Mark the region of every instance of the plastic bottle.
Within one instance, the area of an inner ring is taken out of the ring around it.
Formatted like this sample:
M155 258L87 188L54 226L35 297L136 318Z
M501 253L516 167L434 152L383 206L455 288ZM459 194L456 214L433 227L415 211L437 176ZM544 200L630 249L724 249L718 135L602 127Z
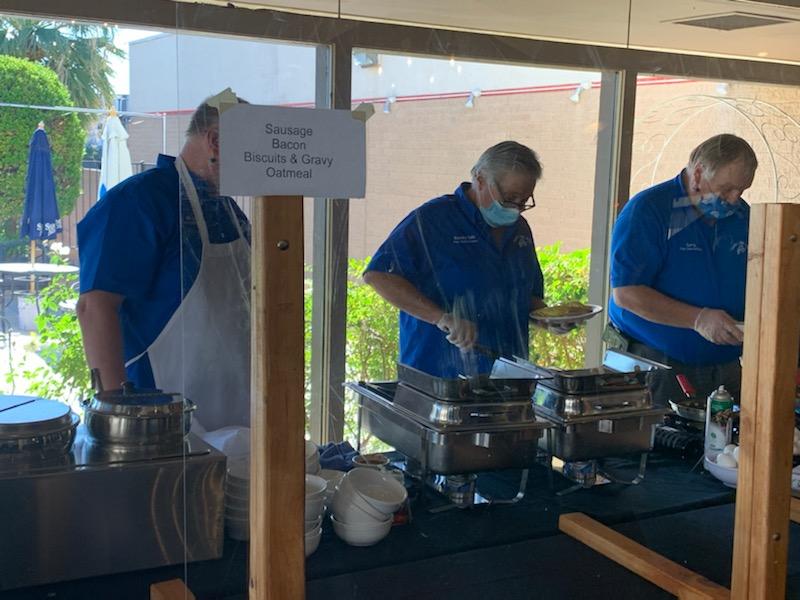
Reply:
M733 397L723 385L709 395L706 408L705 443L705 456L710 460L716 460L717 455L723 451L726 445L730 443L732 430Z

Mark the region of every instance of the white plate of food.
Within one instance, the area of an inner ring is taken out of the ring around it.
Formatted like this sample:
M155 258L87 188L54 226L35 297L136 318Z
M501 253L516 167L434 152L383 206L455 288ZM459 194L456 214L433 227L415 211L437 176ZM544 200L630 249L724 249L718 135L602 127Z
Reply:
M531 312L529 316L532 321L545 325L569 324L579 324L589 319L602 312L603 307L595 304L587 304L579 302L569 302L563 304L555 305L541 308Z

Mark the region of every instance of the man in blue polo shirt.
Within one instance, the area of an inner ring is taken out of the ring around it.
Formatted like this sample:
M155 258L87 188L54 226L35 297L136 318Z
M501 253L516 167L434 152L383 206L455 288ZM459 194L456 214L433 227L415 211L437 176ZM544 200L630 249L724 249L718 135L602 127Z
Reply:
M108 191L77 226L81 267L80 296L77 309L88 365L98 370L104 389L117 389L126 379L140 388L160 388L165 391L182 393L197 404L197 421L207 429L249 424L250 306L250 264L249 223L232 199L218 195L219 169L219 101L236 102L237 97L228 90L200 105L191 118L185 145L177 158L160 155L155 168L127 179Z
M662 404L683 396L673 375L685 373L702 399L721 384L739 399L741 373L738 361L743 335L736 322L744 319L745 286L749 217L749 207L740 195L751 186L757 166L756 154L745 140L730 134L721 134L706 140L693 150L686 168L677 177L640 192L628 202L619 216L613 232L611 252L611 277L612 295L609 308L611 323L627 342L629 351L673 366L673 374L661 373L652 377L651 388L656 402Z
M492 361L488 354L474 351L475 344L504 355L528 356L528 313L544 305L543 279L529 226L519 213L534 206L533 191L543 171L533 150L508 140L486 150L472 169L472 181L462 183L453 193L430 200L407 216L394 230L373 256L363 279L389 302L400 309L400 362L439 377L453 378L460 374L473 375L491 371Z

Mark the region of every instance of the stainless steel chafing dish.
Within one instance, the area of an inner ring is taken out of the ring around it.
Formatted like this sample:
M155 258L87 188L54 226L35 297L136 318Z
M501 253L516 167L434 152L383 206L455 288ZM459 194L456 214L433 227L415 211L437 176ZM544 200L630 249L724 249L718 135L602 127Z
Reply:
M667 409L653 406L651 396L644 383L648 371L670 367L623 352L608 350L604 358L603 365L599 368L562 371L542 368L520 359L498 361L493 372L508 377L515 375L524 378L534 375L539 378L533 397L534 410L538 418L556 426L552 438L552 454L566 461L581 461L623 454L649 451L653 444L655 426L661 422Z
M537 460L539 440L552 425L537 419L530 401L530 392L536 381L510 380L483 378L443 379L400 365L398 371L400 382L352 383L346 385L357 394L360 405L359 426L421 464L423 471L445 475L470 473L496 469L528 467Z

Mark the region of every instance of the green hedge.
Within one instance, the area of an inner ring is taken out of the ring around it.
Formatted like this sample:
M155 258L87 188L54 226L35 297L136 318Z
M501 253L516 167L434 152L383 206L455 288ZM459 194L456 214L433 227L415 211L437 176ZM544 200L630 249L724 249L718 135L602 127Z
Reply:
M53 169L60 214L65 215L70 213L81 190L81 163L84 145L84 133L77 114L31 109L0 107L0 227L0 240L15 238L22 211L30 139L40 121L44 121L51 147ZM59 81L55 73L46 67L21 59L8 56L0 56L0 102L46 106L72 106L68 91Z

